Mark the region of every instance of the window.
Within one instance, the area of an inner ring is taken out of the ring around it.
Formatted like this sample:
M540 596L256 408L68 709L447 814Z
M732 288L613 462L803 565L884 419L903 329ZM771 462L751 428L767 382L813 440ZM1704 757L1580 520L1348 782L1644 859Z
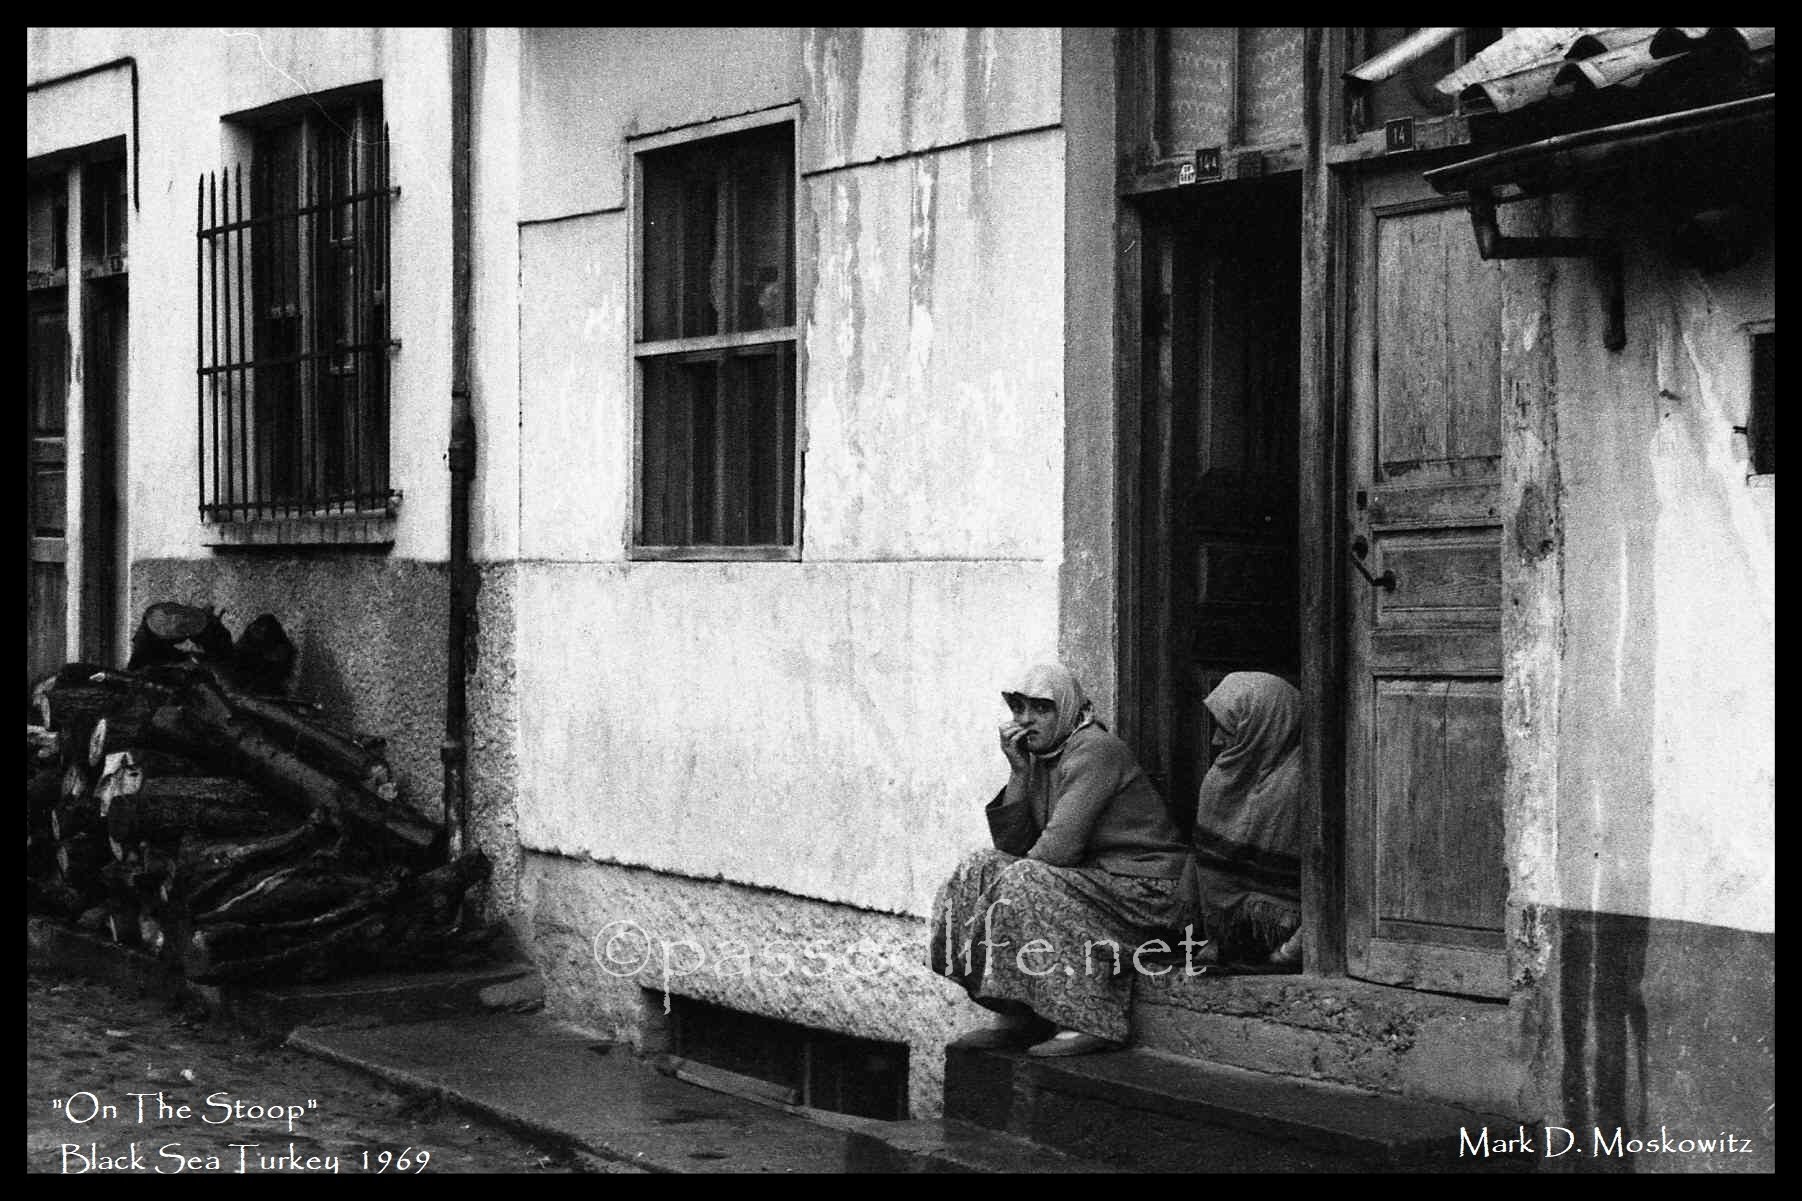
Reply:
M647 557L794 557L797 546L797 462L793 123L785 122L646 150L637 154L640 245L638 337L635 347L638 395L635 552Z
M378 95L366 94L310 108L286 121L257 124L248 130L249 179L242 167L200 179L197 339L201 517L206 521L235 522L338 513L391 511L388 446L390 323L388 143Z
M1754 331L1752 335L1752 381L1750 411L1746 430L1752 475L1775 475L1774 454L1774 386L1775 354L1774 329Z

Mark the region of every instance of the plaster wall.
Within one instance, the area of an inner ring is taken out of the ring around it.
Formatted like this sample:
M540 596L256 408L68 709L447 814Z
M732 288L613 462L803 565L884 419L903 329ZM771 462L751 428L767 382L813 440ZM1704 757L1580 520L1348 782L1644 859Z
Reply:
M44 79L124 55L136 56L139 74L138 210L130 212L131 360L126 421L130 558L208 558L196 510L195 373L195 183L202 174L238 164L230 149L239 142L222 118L316 91L379 81L392 138L391 179L403 189L393 208L394 335L404 347L392 357L391 478L405 497L395 529L394 557L441 560L446 556L448 479L442 463L449 378L449 257L443 246L449 219L448 47L443 29L57 29L28 31L28 79ZM28 94L28 158L131 132L129 76L121 70Z
M1557 453L1563 480L1565 637L1560 700L1556 895L1526 898L1574 909L1695 922L1762 933L1775 930L1775 610L1774 481L1750 478L1744 434L1750 394L1750 340L1744 323L1775 318L1774 239L1747 265L1711 277L1679 267L1655 243L1630 243L1627 263L1628 345L1618 357L1600 349L1598 308L1577 288L1560 289L1554 334L1559 349Z
M522 29L520 79L523 121L519 137L521 221L537 221L620 208L626 203L626 138L790 103L800 95L799 31L794 29L677 27L662 29Z
M1774 1166L1775 615L1774 479L1750 478L1744 434L1750 397L1750 324L1775 319L1774 240L1735 270L1707 275L1679 266L1658 234L1669 222L1642 202L1561 197L1532 232L1614 228L1626 249L1627 347L1616 355L1603 349L1601 288L1587 264L1562 260L1510 269L1536 279L1504 331L1504 355L1516 365L1511 461L1526 471L1511 499L1504 572L1512 566L1510 750L1511 908L1519 915L1512 955L1517 989L1511 1004L1538 1112L1581 1136L1712 1138L1732 1134L1749 1152L1722 1157L1659 1155L1554 1164L1567 1170L1768 1171Z
M934 892L960 856L988 840L981 808L1006 779L993 728L1005 717L997 690L1034 640L1047 649L1055 640L1056 564L973 563L521 565L518 585L519 831L526 848L760 885L873 909L927 916Z
M1063 150L1057 130L1058 39L1038 33L1004 55L1021 31L877 31L800 35L750 30L523 35L520 230L519 830L526 848L750 884L920 917L957 856L985 840L980 808L998 784L999 682L1023 660L1055 653L1063 522ZM801 563L657 563L629 561L633 409L629 269L632 221L622 184L630 135L786 103L799 103L798 289L803 457ZM555 156L532 142L561 130ZM664 82L705 76L686 92Z

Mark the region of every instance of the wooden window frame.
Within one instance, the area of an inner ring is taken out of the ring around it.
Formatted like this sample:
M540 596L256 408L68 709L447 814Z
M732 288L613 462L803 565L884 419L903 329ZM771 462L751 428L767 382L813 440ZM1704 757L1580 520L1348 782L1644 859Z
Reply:
M627 139L630 324L629 367L632 382L630 495L632 519L626 551L628 559L650 561L801 561L803 548L804 364L801 331L805 324L804 292L801 286L799 228L801 188L798 104L788 104L757 112ZM790 243L789 279L794 290L793 321L789 325L752 331L645 340L645 155L698 142L761 130L787 124L791 132ZM655 544L643 542L646 361L746 347L779 346L786 344L791 365L794 427L790 484L792 492L792 542L784 544Z
M1770 392L1762 399L1766 402L1761 406L1761 382L1757 362L1760 339L1770 338L1774 356L1775 319L1748 322L1742 327L1746 337L1748 380L1746 423L1736 431L1745 435L1747 451L1747 482L1756 485L1770 485L1775 479L1774 423L1776 403L1774 389L1774 357L1771 367ZM1768 437L1768 449L1763 445Z

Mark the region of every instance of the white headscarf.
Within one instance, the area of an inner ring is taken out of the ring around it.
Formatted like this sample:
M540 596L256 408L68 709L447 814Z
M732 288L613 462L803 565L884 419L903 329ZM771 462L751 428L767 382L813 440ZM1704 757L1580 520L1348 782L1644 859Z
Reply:
M1069 669L1060 663L1050 662L1033 666L1017 679L1016 686L1002 692L1004 700L1020 697L1052 701L1056 707L1056 723L1048 746L1032 752L1041 756L1057 753L1071 734L1094 721L1092 707L1080 683Z

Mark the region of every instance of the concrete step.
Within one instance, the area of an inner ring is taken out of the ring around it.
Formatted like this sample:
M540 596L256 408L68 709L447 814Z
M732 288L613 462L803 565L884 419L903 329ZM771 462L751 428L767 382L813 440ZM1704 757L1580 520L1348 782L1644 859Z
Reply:
M1022 1053L952 1045L947 1050L946 1117L1025 1138L1068 1155L1112 1166L1116 1170L1195 1172L1270 1172L1519 1169L1522 1163L1460 1157L1460 1130L1468 1129L1473 1138L1486 1121L1469 1111L1318 1082L1296 1080L1142 1049L1057 1059L1032 1058ZM1493 1116L1486 1124L1512 1135L1515 1124Z
M1134 979L1133 1045L1197 1060L1443 1104L1483 1113L1508 1115L1525 1112L1523 1056L1513 1053L1514 1024L1506 1004L1377 985L1352 979L1303 976L1185 976L1180 968L1163 976Z

